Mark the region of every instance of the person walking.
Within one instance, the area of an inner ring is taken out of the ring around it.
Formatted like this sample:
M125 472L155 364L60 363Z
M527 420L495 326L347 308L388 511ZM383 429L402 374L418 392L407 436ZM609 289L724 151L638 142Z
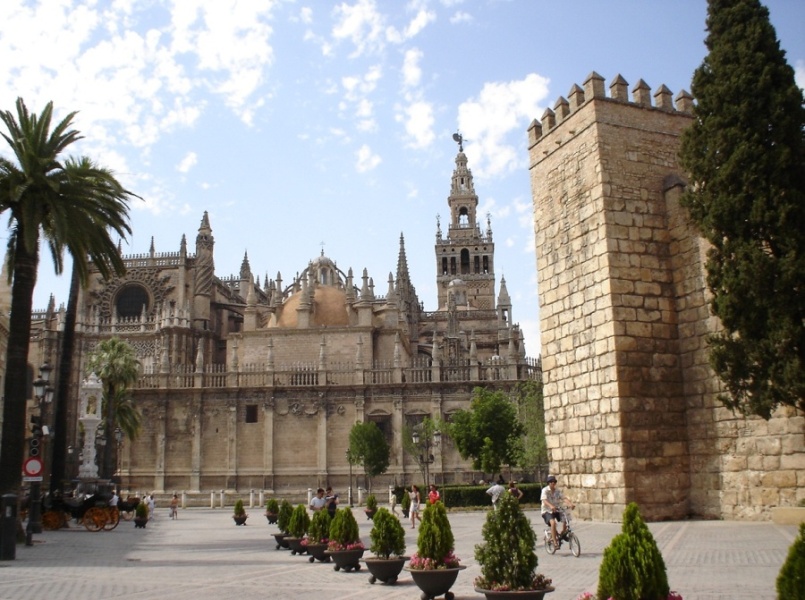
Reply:
M327 500L325 498L325 490L322 488L318 488L315 496L311 500L309 507L311 511L316 512L326 508L327 504Z
M500 497L506 490L503 484L503 480L502 478L496 483L486 490L487 495L491 497L493 506L495 510L497 510L498 502Z
M508 492L512 495L519 501L523 496L523 491L519 489L516 481L511 481L509 485Z
M421 502L419 487L412 484L410 496L411 502L409 510L410 512L411 526L412 530L416 528L416 521L418 518L421 524L421 519L419 516L420 500Z
M174 519L178 519L178 513L179 499L177 494L174 494L171 500L169 505L170 509L170 518L176 520Z
M431 505L440 500L440 494L436 485L431 483L430 490L428 494L428 501Z

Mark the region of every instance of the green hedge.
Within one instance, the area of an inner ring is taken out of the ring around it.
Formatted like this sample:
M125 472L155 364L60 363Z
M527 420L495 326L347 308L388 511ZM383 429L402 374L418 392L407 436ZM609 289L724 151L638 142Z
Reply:
M487 506L491 505L491 497L485 493L492 484L486 485L451 485L439 487L441 498L446 507L451 508ZM543 485L536 483L525 483L517 485L524 494L519 504L539 504ZM402 496L407 488L398 486L394 490L398 505L401 503ZM420 493L424 501L427 496L427 490L424 490L424 486L420 486Z

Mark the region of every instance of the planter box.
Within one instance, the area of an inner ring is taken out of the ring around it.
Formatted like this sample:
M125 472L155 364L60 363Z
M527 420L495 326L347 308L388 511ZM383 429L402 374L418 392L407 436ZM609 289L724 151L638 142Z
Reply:
M798 525L801 523L805 522L805 507L776 507L771 510L772 521L776 524L785 525Z
M478 588L474 588L476 592L484 594L487 600L543 600L545 594L552 592L556 589L552 587L541 590L517 591L495 591Z

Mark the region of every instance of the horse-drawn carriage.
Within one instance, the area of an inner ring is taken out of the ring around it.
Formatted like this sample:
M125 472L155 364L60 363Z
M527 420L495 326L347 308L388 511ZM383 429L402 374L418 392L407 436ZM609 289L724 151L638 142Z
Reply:
M110 500L114 494L93 482L81 482L76 488L72 494L66 497L56 496L47 496L43 498L42 515L42 526L49 530L56 530L66 526L70 518L74 519L76 523L81 523L90 531L110 531L117 527L121 518L126 521L133 519L136 506L139 502L139 498L129 497L125 500L119 500L116 506L110 506Z

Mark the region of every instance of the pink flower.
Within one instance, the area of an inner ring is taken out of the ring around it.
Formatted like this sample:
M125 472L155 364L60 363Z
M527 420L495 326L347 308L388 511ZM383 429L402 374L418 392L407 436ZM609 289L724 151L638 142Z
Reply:
M459 566L459 560L451 550L446 556L439 560L426 557L421 557L415 552L411 557L409 563L409 568L416 570L430 570L454 568Z

